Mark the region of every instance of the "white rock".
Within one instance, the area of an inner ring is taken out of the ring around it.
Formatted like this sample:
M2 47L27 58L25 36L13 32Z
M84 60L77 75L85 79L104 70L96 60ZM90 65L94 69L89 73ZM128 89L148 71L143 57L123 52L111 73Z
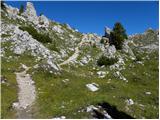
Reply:
M110 46L108 46L104 51L104 56L110 58L114 58L115 57L116 49L114 45Z
M23 69L27 69L28 67L26 65L22 64L21 65Z
M90 61L86 58L88 57L84 57L81 59L81 63L86 64Z
M103 115L107 118L105 119L112 119L112 117L107 113L106 113Z
M127 99L129 100L126 100L127 105L133 105L134 103L135 102L131 99Z
M61 116L61 119L66 119L66 117L65 116Z
M92 109L97 109L95 106L91 105L86 108L86 112L92 112L94 110Z
M18 102L14 102L12 105L13 108L18 109L19 107L19 103Z
M151 95L151 92L145 92L146 95Z
M64 31L62 30L60 25L57 25L55 26L51 29L59 33L64 33Z
M98 90L99 89L97 84L96 83L92 83L90 84L86 84L86 86L90 91L94 92Z
M39 17L39 23L41 26L42 27L49 27L49 21L47 17L43 15L42 15L40 16Z
M32 67L35 69L39 67L40 66L37 64Z
M65 82L63 83L69 82L69 79L65 79L61 81Z

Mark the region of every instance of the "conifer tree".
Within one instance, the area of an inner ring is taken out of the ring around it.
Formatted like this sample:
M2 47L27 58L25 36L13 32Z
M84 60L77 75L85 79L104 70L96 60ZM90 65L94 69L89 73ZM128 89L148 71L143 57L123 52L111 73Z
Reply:
M122 25L122 24L118 22L116 23L115 24L113 30L110 35L111 36L110 40L111 38L110 43L111 45L115 45L116 49L122 49L122 46L125 39L127 39L127 36L126 31Z
M24 6L22 4L20 7L19 14L21 15L24 11Z

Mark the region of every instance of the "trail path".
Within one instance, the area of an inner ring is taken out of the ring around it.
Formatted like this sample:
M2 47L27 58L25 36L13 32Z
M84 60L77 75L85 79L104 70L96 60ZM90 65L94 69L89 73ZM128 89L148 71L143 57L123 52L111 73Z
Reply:
M30 113L30 108L34 102L36 98L36 93L34 84L34 80L33 82L29 74L25 73L30 69L27 66L23 65L22 66L25 70L22 72L20 72L16 73L16 78L18 85L19 90L18 95L18 101L15 106L16 110L17 110L17 114L18 118L30 118L33 116Z
M83 39L77 46L75 49L75 51L73 55L68 58L68 59L63 62L59 64L59 66L67 64L72 61L75 61L79 55L79 46L81 46L83 42Z

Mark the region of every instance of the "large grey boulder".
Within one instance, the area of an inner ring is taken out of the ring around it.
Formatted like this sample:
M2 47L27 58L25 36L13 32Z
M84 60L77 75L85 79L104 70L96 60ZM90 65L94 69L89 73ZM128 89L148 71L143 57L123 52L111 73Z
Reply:
M49 25L49 21L47 17L43 15L39 16L39 23L41 26L42 27L48 27Z
M116 49L114 45L110 46L109 46L104 50L104 54L103 55L108 58L114 58L115 57Z
M128 45L128 42L124 42L123 47L122 45L122 50L123 52L128 54L133 57L135 57L135 56L132 50Z

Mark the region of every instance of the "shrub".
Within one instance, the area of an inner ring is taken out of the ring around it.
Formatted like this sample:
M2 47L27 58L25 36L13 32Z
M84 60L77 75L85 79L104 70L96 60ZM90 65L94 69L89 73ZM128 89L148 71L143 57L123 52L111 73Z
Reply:
M49 34L46 34L38 33L36 29L30 25L31 26L22 26L18 28L24 31L26 31L31 35L32 35L33 38L40 42L45 43L51 43L52 41L52 40L49 36Z
M1 2L1 9L5 11L6 13L7 11L6 10L6 6L3 4L6 2L2 1Z
M48 45L48 48L51 50L58 52L59 52L61 51L57 48L57 44L54 40L52 43L53 44Z
M25 6L21 5L19 11L19 15L21 15L24 11L24 7Z
M104 44L104 40L103 37L100 41L101 44Z
M108 58L102 55L98 60L97 63L99 66L106 65L104 66L112 65L118 61L118 59L116 58Z
M110 43L111 45L115 45L116 49L122 49L122 44L123 46L124 39L127 39L127 36L126 31L121 24L122 23L116 22L118 23L115 23L113 30L110 34L110 40L111 38Z

